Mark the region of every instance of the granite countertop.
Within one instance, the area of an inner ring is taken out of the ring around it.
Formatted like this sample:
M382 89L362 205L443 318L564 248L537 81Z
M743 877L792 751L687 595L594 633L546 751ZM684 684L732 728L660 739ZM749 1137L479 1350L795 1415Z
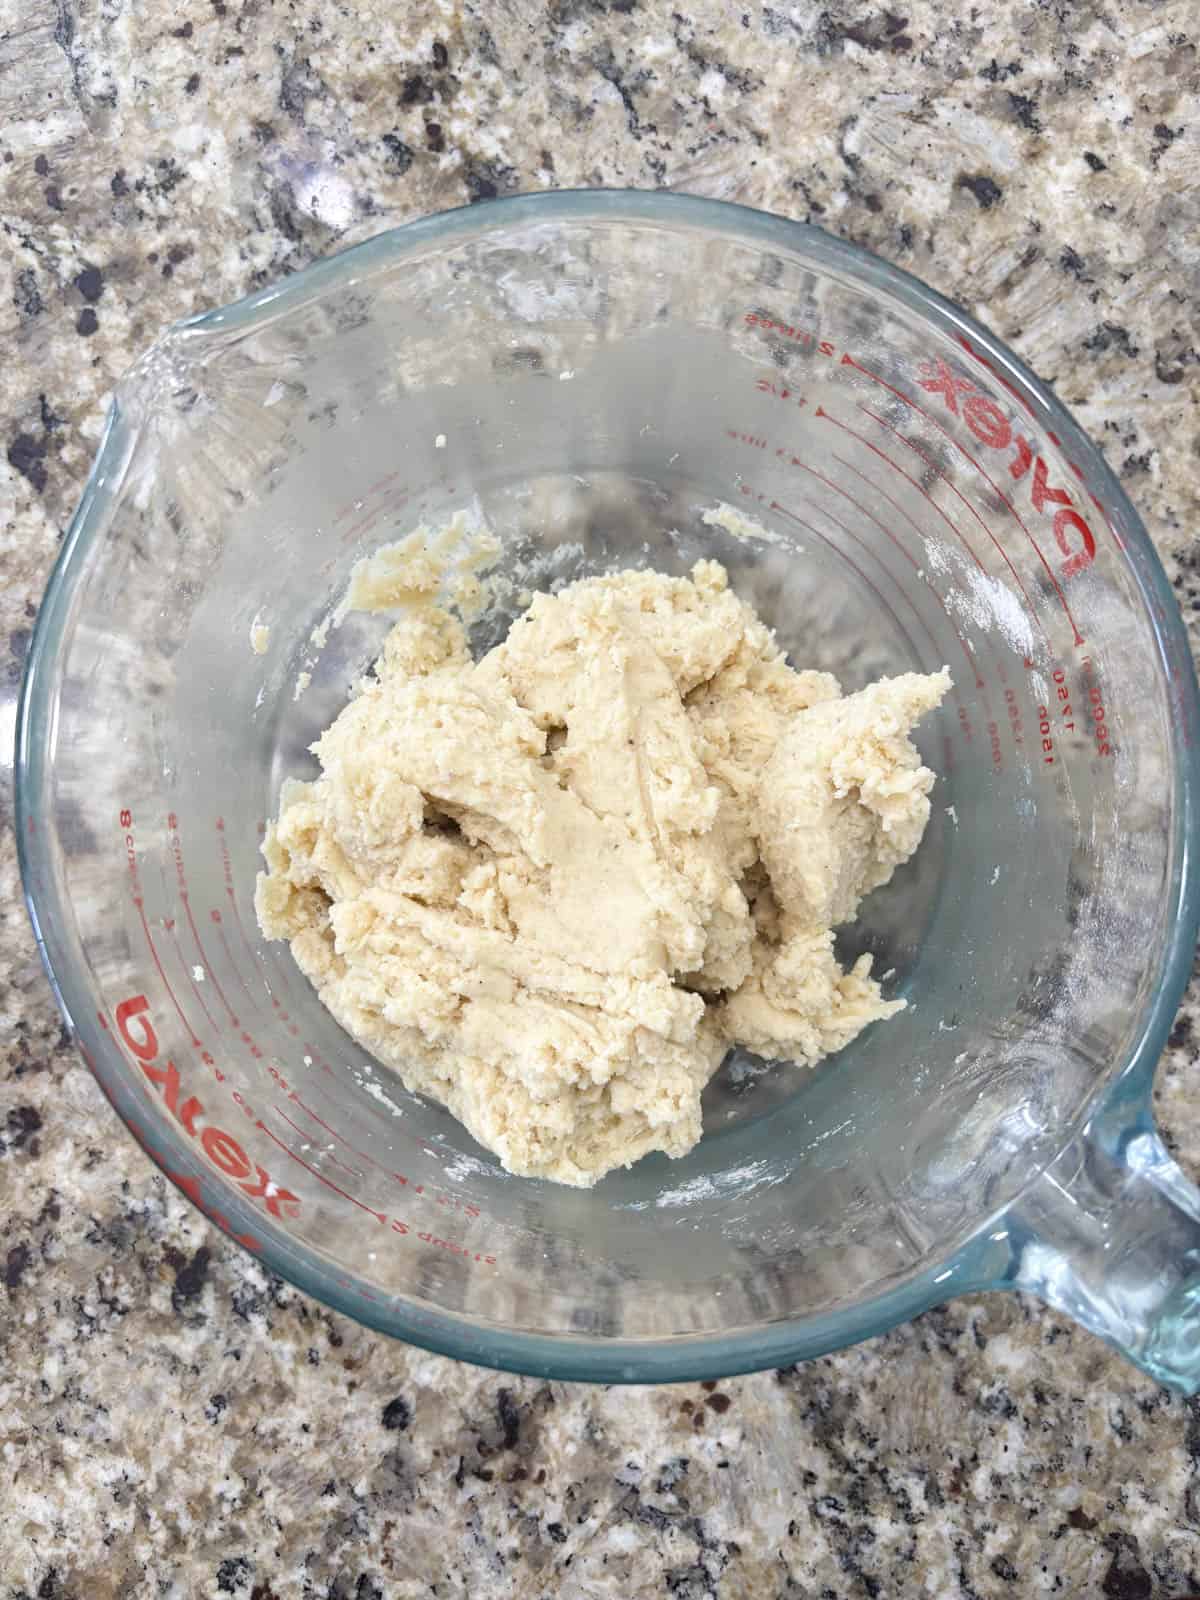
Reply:
M928 0L892 12L852 0L748 8L701 5L694 21L659 0L425 0L352 6L276 0L64 0L9 12L0 39L0 521L0 624L8 658L1 703L8 727L38 597L98 439L108 388L162 323L241 294L386 225L492 194L587 184L678 187L803 217L876 249L983 316L1054 385L1104 447L1146 519L1192 622L1200 616L1200 232L1200 25L1186 1L987 5L947 22ZM959 1301L871 1343L804 1367L706 1386L619 1391L511 1378L449 1362L372 1336L287 1288L206 1225L122 1134L62 1032L17 896L6 748L0 874L0 1596L59 1600L230 1595L248 1600L554 1595L609 1600L1062 1593L1134 1600L1200 1591L1200 1404L1172 1397L1057 1316L1012 1296ZM1173 1148L1193 1175L1200 1171L1195 985L1159 1075L1160 1113Z

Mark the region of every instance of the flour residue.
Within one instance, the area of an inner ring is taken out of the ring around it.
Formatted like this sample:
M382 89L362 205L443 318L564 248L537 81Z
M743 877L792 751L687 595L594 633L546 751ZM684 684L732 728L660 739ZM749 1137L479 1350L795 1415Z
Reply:
M999 633L1014 652L1024 658L1030 654L1034 645L1034 632L1032 619L1022 599L1003 582L975 568L962 575L966 587L955 586L946 590L945 601L959 617L985 633Z
M789 1174L764 1159L736 1167L698 1176L674 1187L662 1190L654 1197L656 1209L687 1207L715 1198L742 1195L751 1189L783 1181Z

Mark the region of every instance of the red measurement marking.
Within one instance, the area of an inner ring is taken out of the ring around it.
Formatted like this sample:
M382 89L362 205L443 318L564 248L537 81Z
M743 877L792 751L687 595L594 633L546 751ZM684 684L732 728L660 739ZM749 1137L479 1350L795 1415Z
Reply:
M187 920L206 971L211 979L218 995L229 1016L231 1023L235 1028L240 1026L240 1020L230 1005L201 941L193 916L188 895L184 892L181 896Z
M771 501L769 509L788 518L830 548L841 559L847 562L876 597L883 612L892 618L916 659L919 655L911 636L900 620L895 610L860 566L828 537L806 520L776 501ZM929 639L935 653L937 649L936 641L910 597L903 595L917 620ZM868 554L867 546L831 513L824 511L825 515Z
M966 642L966 638L959 626L950 615L949 609L939 593L938 588L922 570L917 564L914 559L904 547L894 533L875 517L870 517L870 513L865 506L859 506L858 502L849 496L851 503L856 509L861 510L863 517L869 517L875 525L886 534L886 538L890 539L899 551L904 559L920 577L941 609L942 616L946 619L947 623L962 647L962 650L966 657L966 666L970 667L971 672L974 676L974 686L981 689L984 685L984 681L979 673L979 668L970 645ZM846 538L854 539L861 549L867 550L867 545L858 538L858 534L855 533L838 518L834 514L831 510L826 510L826 517L846 534ZM910 596L906 594L906 589L899 590L912 608L920 621L933 646L934 654L938 653L938 640L933 637L928 626L919 611L917 611L917 606ZM865 482L870 482L869 477ZM954 694L958 693L957 687ZM888 499L885 493L884 499ZM874 483L871 484L872 488L874 488ZM921 530L917 530L919 534Z
M223 819L217 819L216 825L222 854L222 869L227 894L232 906L234 919L253 961L255 956L241 919L233 886L232 863L224 836ZM218 912L212 912L226 956L249 1002L265 1015L263 1009L242 978L240 969L233 957L231 948L223 930L223 920ZM234 1028L241 1028L241 1022L230 1005L210 965L209 971ZM188 921L202 956L207 962L186 894L182 896ZM332 1068L312 1045L305 1043L304 1047L327 1073L332 1073ZM274 971L286 993L290 1004L295 1005L293 993L281 968ZM281 1011L281 1006L264 979L272 1006L277 1011ZM285 1025L294 1038L299 1038L299 1028L285 1018ZM181 847L177 844L176 849L181 881L184 882ZM261 1057L261 1052L248 1034L242 1037Z
M367 489L361 499L349 503L341 508L333 518L331 526L335 529L342 523L355 516L369 506L372 499L392 485L401 474L399 470L388 475ZM406 493L405 489L401 491L402 495Z
M189 984L214 1034L219 1034L219 1027L209 1010L206 1004L198 982L195 977L183 954L182 949L179 949L180 959L187 972Z
M347 1165L330 1151L324 1151L323 1155L325 1159L353 1178L361 1178L363 1174ZM306 1132L298 1125L284 1112L280 1106L276 1105L271 1108L303 1139L307 1141Z
M1084 705L1085 716L1091 725L1092 736L1095 743L1095 753L1099 756L1111 756L1114 752L1105 704L1105 696L1092 657L1084 657L1083 667Z
M914 441L908 438L867 407L859 404L857 408L913 451L918 457L961 502L981 526L1007 566L1025 602L1026 609L1049 647L1050 642L1043 623L1025 586L1002 543L996 537L975 506L920 448ZM1025 665L1033 665L1027 658Z
M201 1048L201 1041L197 1036L195 1030L187 1019L167 977L151 934L141 894L136 894L133 898L143 929L150 953L163 984L193 1047L197 1049Z
M369 1155L350 1144L346 1138L327 1123L301 1099L293 1088L289 1092L289 1098L300 1107L303 1111L336 1140L344 1145L353 1153L383 1174L397 1180L403 1186L407 1186L407 1179L391 1172ZM415 1192L422 1192L419 1186Z
M384 513L398 511L407 501L409 495L402 493L395 497L384 500L371 509L360 521L349 528L341 535L341 542L346 545L375 526Z
M976 552L942 507L938 505L919 481L906 472L884 452L846 424L825 411L821 406L815 413L818 418L827 420L857 440L920 493L925 500L959 540L978 568L986 576L986 571ZM835 457L841 465L847 466L879 493L884 493L857 468L839 458ZM895 501L888 501L895 506Z
M240 1022L229 1003L201 940L192 912L181 840L178 830L178 819L172 812L167 819L168 828L173 832L173 848L179 885L179 896L183 906L186 919L202 963L215 988L216 992L234 1027L240 1027Z
M293 1160L302 1166L323 1184L375 1218L381 1225L387 1222L387 1213L377 1211L340 1187L296 1153L273 1133L262 1120L257 1119L255 1126L260 1130Z
M909 396L863 366L847 353L842 356L842 365L848 365L896 397L932 424L980 475L1016 521L1038 557L1072 629L1075 646L1083 645L1084 639L1074 618L1058 580L1038 543L1011 501L985 470L975 456L962 445L936 417Z
M214 1033L219 1032L218 1025L209 1010L194 974L184 952L175 920L173 917L167 924L168 929L172 934L174 943L181 963L186 973L190 985L198 1003ZM164 869L160 874L165 899L169 896Z
M756 389L761 393L768 393L786 402L795 401L797 409L802 409L808 404L807 397L797 395L796 391L785 386L778 388L772 379L760 378L754 381Z
M227 961L252 1008L255 1006L255 1000L244 981L236 963L222 924L217 923L218 936L223 948ZM263 1053L240 1021L236 1025L240 1031L239 1037L250 1046L252 1053L257 1051L259 1056Z
M282 1006L272 988L272 982L276 980L283 991L290 1007L299 1013L303 1006L297 1004L295 994L290 985L282 961L271 960L269 968L269 974L264 976L264 984L271 1001L272 1008L282 1014ZM302 1041L303 1049L310 1054L323 1071L332 1074L332 1069L319 1050L307 1040ZM300 1030L289 1022L288 1028L293 1037L300 1039Z
M367 489L367 495L368 497L381 493L385 489L392 485L401 474L400 469L389 474Z
M218 828L221 833L220 844L226 891L232 910L234 921L241 939L245 947L252 966L257 966L258 954L250 940L242 920L234 885L231 856L219 821Z
M939 591L893 532L843 487L808 465L793 457L793 463L845 498L884 534L922 577L946 618L961 646L977 688L984 689L985 683L970 645L950 614ZM850 537L856 537L832 513L825 511L826 515Z
M290 1090L291 1096L304 1112L333 1137L346 1145L348 1149L368 1162L382 1172L387 1170L365 1153L357 1150L336 1130L329 1125L314 1111L303 1102L294 1090Z

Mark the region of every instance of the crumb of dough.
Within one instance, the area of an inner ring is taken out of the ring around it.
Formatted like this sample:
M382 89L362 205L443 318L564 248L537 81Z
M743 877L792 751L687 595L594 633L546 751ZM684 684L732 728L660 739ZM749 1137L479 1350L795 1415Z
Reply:
M258 655L262 655L266 653L269 647L270 637L270 626L258 622L256 617L250 628L250 642L253 652Z
M417 610L430 607L446 582L448 570L453 569L453 593L447 596L462 617L471 620L486 602L486 591L476 574L493 563L501 547L492 534L472 530L465 512L458 512L438 531L422 526L402 540L385 545L352 566L349 586L332 619L337 627L351 611L374 613L396 610Z
M846 696L828 673L792 670L757 615L731 592L722 566L702 560L687 579L630 570L538 595L501 644L473 663L461 623L438 603L437 556L425 531L356 569L351 599L407 605L360 690L313 747L323 770L315 783L288 782L265 840L255 906L265 935L289 940L296 959L336 1019L413 1090L443 1103L513 1172L583 1187L654 1150L682 1156L701 1136L700 1093L731 1044L810 1065L904 1005L884 999L865 956L846 971L834 953L834 929L917 848L928 819L934 774L921 764L909 732L950 688L949 673L900 675Z
M701 513L701 521L707 526L720 528L743 543L763 543L779 545L795 552L803 552L803 547L792 540L784 538L725 502Z

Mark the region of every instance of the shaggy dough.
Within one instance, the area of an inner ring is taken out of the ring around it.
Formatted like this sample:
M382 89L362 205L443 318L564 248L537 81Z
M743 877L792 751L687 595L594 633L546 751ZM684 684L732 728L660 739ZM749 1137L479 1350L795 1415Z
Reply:
M701 561L688 579L630 570L538 596L501 645L473 664L461 624L437 603L437 573L398 562L407 613L389 634L373 674L313 747L323 771L315 783L288 783L266 840L255 905L265 935L290 940L296 959L338 1021L414 1090L442 1102L513 1172L583 1186L655 1149L678 1157L701 1137L700 1093L731 1044L811 1064L904 1004L883 999L865 956L846 972L834 956L834 929L917 848L928 818L933 773L921 764L908 732L948 691L949 674L899 676L845 697L828 673L791 670L758 617L731 593L721 566Z

